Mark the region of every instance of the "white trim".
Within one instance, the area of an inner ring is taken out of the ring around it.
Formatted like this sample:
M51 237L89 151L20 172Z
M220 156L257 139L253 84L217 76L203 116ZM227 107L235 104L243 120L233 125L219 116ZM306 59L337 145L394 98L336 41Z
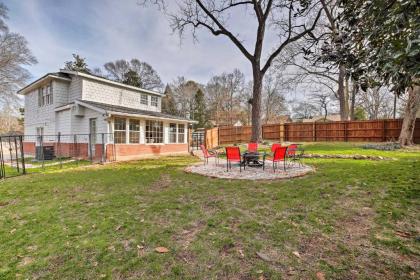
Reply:
M96 111L104 114L108 113L109 115L120 116L132 117L149 119L164 120L174 121L178 122L187 123L198 123L198 121L190 120L185 120L173 118L162 117L150 116L151 115L135 114L126 113L111 111L107 111L99 108L93 105L88 104L83 102L83 101L77 100L76 99L75 103Z
M60 72L77 76L99 81L113 85L133 90L140 92L156 95L162 97L164 96L164 94L157 92L136 87L123 84L122 83L113 81L103 78L88 74L80 72L73 71L61 69Z
M167 120L180 122L187 123L198 123L198 121L189 120L171 119L173 118L157 117L148 115L134 114L123 113L119 112L109 111L107 112L111 115L120 116L135 117L148 119L159 120Z
M106 111L102 109L97 107L83 102L84 101L75 100L75 104L84 106L85 107L93 110L103 114L106 114Z
M74 104L68 104L66 105L65 105L58 107L55 108L54 111L57 112L71 109L73 105Z
M51 79L64 81L71 82L71 79L62 77L60 77L50 74L48 74L48 75L37 80L21 89L16 92L19 94L24 95L30 92L38 87L38 85L43 83Z

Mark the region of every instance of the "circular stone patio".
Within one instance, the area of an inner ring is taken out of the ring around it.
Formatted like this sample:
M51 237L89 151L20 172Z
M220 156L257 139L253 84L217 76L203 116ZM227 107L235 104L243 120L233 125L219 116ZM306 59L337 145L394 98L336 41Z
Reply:
M226 160L220 159L218 164L216 166L214 159L210 159L209 164L205 165L202 163L189 166L185 169L186 172L199 174L205 176L216 178L232 179L255 180L265 180L286 179L303 176L316 170L312 167L307 165L301 165L294 163L287 167L285 172L283 169L283 164L279 163L278 167L274 173L271 161L266 161L264 171L262 167L247 167L240 172L239 164L232 164L232 169L228 171L226 169Z

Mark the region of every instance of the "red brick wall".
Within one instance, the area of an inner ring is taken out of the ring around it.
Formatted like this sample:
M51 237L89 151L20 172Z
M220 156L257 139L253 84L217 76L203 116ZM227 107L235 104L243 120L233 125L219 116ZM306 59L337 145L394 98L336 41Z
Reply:
M116 160L124 160L137 159L145 157L149 157L155 155L170 155L188 153L188 144L169 144L159 145L137 144L115 144Z
M27 155L35 155L35 143L33 142L23 142L23 146L24 154Z
M188 144L169 144L157 145L135 144L107 144L106 151L106 160L125 160L138 159L158 155L188 154ZM72 157L84 159L89 159L89 147L87 143L77 143L77 145L72 143L61 143L59 149L57 143L48 143L49 146L54 145L56 155L64 157ZM23 145L25 154L30 155L35 155L35 142L24 142ZM94 160L101 160L102 156L102 144L96 144L96 151Z

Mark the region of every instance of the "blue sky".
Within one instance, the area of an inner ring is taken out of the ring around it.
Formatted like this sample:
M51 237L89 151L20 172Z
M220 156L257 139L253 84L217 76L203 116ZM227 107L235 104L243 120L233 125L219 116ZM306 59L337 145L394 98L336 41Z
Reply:
M138 0L7 0L3 2L9 7L9 18L7 22L11 31L21 33L28 41L31 49L38 60L38 64L28 68L35 79L48 72L56 71L63 66L65 61L71 60L72 53L77 53L86 58L90 68L102 66L106 62L122 58L127 59L136 58L149 63L156 69L165 83L172 82L178 75L204 83L213 75L239 68L250 78L250 64L227 39L213 36L206 31L199 32L199 43L194 43L189 33L181 43L177 34L172 34L167 18L153 7L147 8L138 5ZM253 29L246 26L247 20L245 15L235 21L237 31L243 34L245 43L252 42Z

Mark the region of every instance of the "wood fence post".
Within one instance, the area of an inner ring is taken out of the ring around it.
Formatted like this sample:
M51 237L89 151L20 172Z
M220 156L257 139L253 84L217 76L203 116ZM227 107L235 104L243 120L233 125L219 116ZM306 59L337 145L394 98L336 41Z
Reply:
M348 122L347 120L344 124L344 138L345 142L348 142Z
M285 141L285 137L284 133L285 133L284 123L282 121L279 125L279 140L280 142L284 142Z
M312 124L312 141L315 142L316 142L316 124L314 121Z
M386 121L384 118L383 123L383 128L382 132L383 136L382 139L383 137L383 142L386 142Z

